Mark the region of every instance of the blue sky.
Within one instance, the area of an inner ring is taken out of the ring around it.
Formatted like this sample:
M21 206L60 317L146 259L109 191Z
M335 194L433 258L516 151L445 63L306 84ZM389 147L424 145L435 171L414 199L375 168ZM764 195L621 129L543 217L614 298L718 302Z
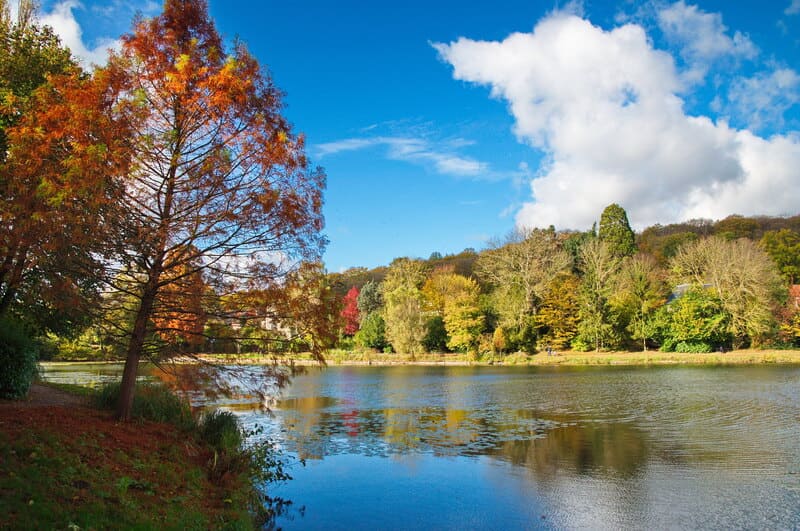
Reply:
M267 1L233 2L210 0L210 12L226 39L242 38L286 93L286 115L307 138L308 152L328 173L325 212L329 245L324 259L329 270L388 264L394 257L452 253L485 246L490 237L501 237L517 225L585 229L614 201L625 207L635 228L701 217L716 219L732 214L796 214L800 203L800 0L639 2L433 1L379 2ZM106 48L129 29L133 14L156 15L161 4L150 1L92 0L43 1L42 16L84 60L102 63Z

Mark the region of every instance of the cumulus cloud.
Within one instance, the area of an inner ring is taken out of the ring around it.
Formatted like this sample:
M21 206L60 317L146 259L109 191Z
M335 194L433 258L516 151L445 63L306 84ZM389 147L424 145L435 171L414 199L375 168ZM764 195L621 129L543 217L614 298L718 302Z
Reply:
M660 10L656 15L659 27L669 41L679 46L681 55L689 69L684 74L688 82L698 82L704 77L710 65L716 61L724 58L745 59L753 59L758 53L758 49L747 36L737 31L730 37L720 14L704 12L695 5L687 5L681 0Z
M792 0L790 4L784 11L785 15L793 15L800 14L800 0Z
M441 58L453 67L453 78L490 87L492 97L506 101L515 120L514 130L519 139L544 153L544 161L530 184L533 197L517 214L518 225L585 229L595 221L604 207L613 202L623 205L636 227L700 217L717 218L732 214L781 214L795 211L800 201L800 140L795 136L776 136L765 139L703 116L688 116L680 96L685 86L672 55L654 48L641 25L627 24L607 31L575 16L555 12L538 23L531 33L514 33L502 41L479 41L463 38L451 43L434 45ZM721 53L722 47L696 47L708 56Z
M93 64L102 65L106 63L109 49L119 49L120 41L108 38L100 39L91 48L83 41L83 30L74 15L73 10L83 8L82 4L75 0L65 0L54 5L51 11L41 16L41 22L45 25L51 26L62 41L81 62L86 67Z
M353 138L315 145L315 150L320 158L342 152L360 150L380 146L386 148L386 156L391 159L429 166L439 173L459 177L482 178L493 178L494 174L490 169L488 164L469 157L462 156L452 151L453 148L471 144L472 143L461 138L450 142L445 146L434 145L428 140L421 138L381 136L363 138Z

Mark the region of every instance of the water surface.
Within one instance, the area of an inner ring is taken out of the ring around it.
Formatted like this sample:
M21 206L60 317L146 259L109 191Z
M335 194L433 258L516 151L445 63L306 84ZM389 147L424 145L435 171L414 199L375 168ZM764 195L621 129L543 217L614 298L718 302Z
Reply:
M218 404L237 412L248 426L258 425L294 459L290 471L295 480L271 487L271 494L293 500L292 509L276 523L284 529L663 529L800 529L800 366L759 366L751 367L500 368L496 367L335 367L302 375L274 402L271 416L259 411L251 400L224 400ZM88 371L102 379L119 377L118 370L104 366ZM70 382L69 370L45 373L47 378Z
M278 523L284 529L356 529L705 528L798 528L800 516L800 367L755 367L649 368L337 367L299 377L277 403L271 421L256 413L243 414L248 423L268 423L271 434L291 454L306 460L306 466L292 467L295 480L273 489L273 493L294 500L296 510Z

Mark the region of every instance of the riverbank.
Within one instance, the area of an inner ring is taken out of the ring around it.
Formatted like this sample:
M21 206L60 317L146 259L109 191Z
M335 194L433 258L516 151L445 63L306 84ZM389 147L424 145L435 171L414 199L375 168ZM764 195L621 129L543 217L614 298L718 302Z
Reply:
M203 529L227 527L245 529L252 527L246 495L250 490L239 478L233 477L214 482L209 479L208 464L214 457L213 451L171 425L147 421L117 422L111 413L90 407L85 397L48 386L34 384L27 398L20 400L0 400L0 515L0 529L96 529L119 528L155 529Z
M454 353L429 353L417 356L413 359L405 355L355 351L333 350L324 355L327 365L362 365L385 366L404 365L483 366L495 365L506 366L583 366L606 365L731 365L764 364L800 364L800 350L772 350L744 349L726 352L698 353L685 353L663 352L657 350L636 352L585 352L565 351L552 354L540 353L533 355L517 353L474 360L468 354ZM274 357L251 354L226 356L206 354L197 356L203 361L248 364L264 364L276 362ZM318 363L307 354L278 359L282 362L291 362L297 365L314 365Z

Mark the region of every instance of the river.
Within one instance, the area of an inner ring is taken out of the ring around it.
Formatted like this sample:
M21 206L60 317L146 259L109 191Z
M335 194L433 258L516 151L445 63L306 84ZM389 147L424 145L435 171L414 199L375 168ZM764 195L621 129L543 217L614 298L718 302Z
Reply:
M799 528L800 516L800 366L713 367L536 368L403 366L399 367L335 367L298 376L266 415L247 404L226 403L249 426L259 425L290 457L291 481L271 487L271 494L294 501L277 523L282 529L664 529Z

